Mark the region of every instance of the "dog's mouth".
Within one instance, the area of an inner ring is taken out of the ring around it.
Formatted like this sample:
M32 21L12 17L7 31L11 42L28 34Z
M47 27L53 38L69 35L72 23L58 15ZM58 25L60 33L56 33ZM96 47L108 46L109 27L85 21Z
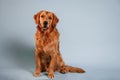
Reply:
M43 28L42 26L42 31L44 31L48 29L47 25L46 27L45 25Z
M44 31L48 29L48 21L44 21L43 24L42 30Z

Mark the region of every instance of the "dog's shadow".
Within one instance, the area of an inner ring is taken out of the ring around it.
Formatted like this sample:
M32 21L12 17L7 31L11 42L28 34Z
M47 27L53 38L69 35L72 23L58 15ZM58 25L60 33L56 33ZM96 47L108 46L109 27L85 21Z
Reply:
M35 50L34 45L32 46L29 45L22 40L20 40L13 38L15 39L10 39L6 40L4 46L5 44L5 48L7 52L8 55L10 55L6 57L7 59L7 57L11 58L13 62L11 62L15 64L13 65L23 69L27 70L31 72L31 69L34 69L35 65L34 52L34 48Z
M26 43L22 40L17 39L13 38L14 39L9 39L5 40L3 44L4 46L3 45L4 48L7 52L7 56L4 58L8 58L9 56L10 60L10 61L8 62L13 63L15 64L12 66L14 66L21 69L31 73L33 75L35 68L35 55L34 50L35 52L35 46L34 45L32 46L28 45L28 43ZM35 79L39 79L42 80L44 77L46 80L50 80L52 79L48 79L47 76L48 75L47 72L44 72L40 75L43 77L39 78L35 78ZM60 78L61 80L61 75L56 73L56 75L57 77L55 78ZM57 79L53 79L51 80L55 80ZM63 77L62 79L64 80ZM64 77L66 77L65 75ZM11 62L12 61L14 62Z

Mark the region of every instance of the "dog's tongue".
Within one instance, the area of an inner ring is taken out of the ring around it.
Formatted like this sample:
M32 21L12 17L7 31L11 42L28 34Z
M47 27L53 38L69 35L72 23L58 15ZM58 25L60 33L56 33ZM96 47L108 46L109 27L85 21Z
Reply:
M41 29L43 30L43 31L48 29L49 28L45 27Z

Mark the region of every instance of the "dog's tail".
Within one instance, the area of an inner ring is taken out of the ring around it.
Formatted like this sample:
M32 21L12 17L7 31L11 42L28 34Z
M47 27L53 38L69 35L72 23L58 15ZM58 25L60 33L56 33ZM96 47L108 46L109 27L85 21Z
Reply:
M86 73L84 72L86 71L81 68L74 67L66 65L65 65L61 67L60 72L63 73L69 72L76 73Z

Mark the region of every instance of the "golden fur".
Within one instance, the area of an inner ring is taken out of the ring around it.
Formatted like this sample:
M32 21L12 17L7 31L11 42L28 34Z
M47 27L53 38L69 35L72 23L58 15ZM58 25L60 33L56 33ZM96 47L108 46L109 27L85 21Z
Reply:
M71 72L76 72L81 73L86 72L83 69L79 68L77 68L66 65L65 64L60 53L59 48L59 33L56 27L56 23L57 24L59 20L54 13L42 10L43 11L41 11L34 15L35 22L37 25L37 30L35 36L36 46L35 53L36 65L36 69L34 73L34 76L39 76L41 72L46 71L48 72L48 76L49 78L53 78L54 76L54 72L57 71L58 71L62 73Z

